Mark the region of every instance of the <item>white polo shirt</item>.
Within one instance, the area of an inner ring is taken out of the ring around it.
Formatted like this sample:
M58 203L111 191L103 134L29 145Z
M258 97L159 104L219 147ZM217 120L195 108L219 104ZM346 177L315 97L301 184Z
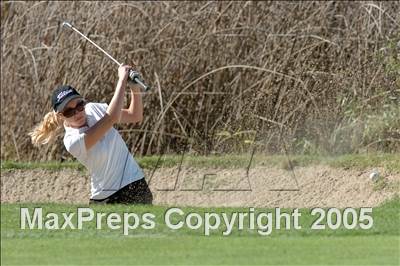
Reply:
M84 133L105 115L108 105L104 103L87 103L85 107L85 112L87 116L87 126L78 129L65 126L64 144L69 153L70 153L89 170L91 177L91 199L103 199L110 196L121 188L144 177L144 173L132 156L118 131L113 127L93 146L87 151L84 141Z

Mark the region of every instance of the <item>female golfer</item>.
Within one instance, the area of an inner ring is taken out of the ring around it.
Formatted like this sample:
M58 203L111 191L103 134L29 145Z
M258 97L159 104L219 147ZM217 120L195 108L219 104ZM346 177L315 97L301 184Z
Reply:
M143 109L139 86L134 84L131 89L131 101L128 109L123 109L124 97L130 66L125 65L118 68L118 75L119 79L113 96L109 104L103 103L87 103L81 95L72 87L67 85L61 86L53 91L52 100L53 111L48 113L43 120L30 134L33 144L37 145L49 143L54 140L62 127L65 129L64 144L68 151L89 170L91 177L91 194L90 203L134 203L151 204L153 196L145 180L143 172L133 158L121 136L113 126L117 123L137 123L142 121Z

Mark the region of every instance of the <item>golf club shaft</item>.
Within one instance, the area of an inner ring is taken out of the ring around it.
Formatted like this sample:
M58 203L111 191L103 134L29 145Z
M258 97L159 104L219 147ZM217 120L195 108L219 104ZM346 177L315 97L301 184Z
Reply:
M103 49L87 37L74 27L69 23L65 22L64 21L63 26L66 26L70 28L79 34L88 41L100 50L105 54L119 66L123 65L120 63L114 58Z
M63 22L63 26L64 26L68 27L76 32L84 38L101 51L106 55L114 62L119 66L123 65L120 63L103 49L87 37L77 29L69 23L67 22ZM138 77L134 77L132 81L142 86L144 89L146 91L150 89L150 87L143 83ZM129 70L132 71L134 70Z

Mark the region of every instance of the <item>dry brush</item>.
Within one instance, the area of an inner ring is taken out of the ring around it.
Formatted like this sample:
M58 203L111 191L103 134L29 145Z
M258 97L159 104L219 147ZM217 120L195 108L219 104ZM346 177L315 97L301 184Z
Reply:
M44 160L68 157L60 137L56 144L39 149L32 146L27 134L51 108L49 99L52 89L59 84L70 84L79 90L88 100L102 102L110 100L116 83L117 73L115 66L97 50L70 31L61 29L62 20L69 21L121 61L135 65L153 89L151 93L144 95L145 118L141 126L117 125L133 152L144 155L165 152L178 152L184 149L197 153L244 152L257 145L259 152L271 153L287 151L305 153L325 152L330 153L358 152L366 150L400 151L400 78L400 6L398 2L93 2L17 2L1 1L1 30L2 48L1 73L1 159Z

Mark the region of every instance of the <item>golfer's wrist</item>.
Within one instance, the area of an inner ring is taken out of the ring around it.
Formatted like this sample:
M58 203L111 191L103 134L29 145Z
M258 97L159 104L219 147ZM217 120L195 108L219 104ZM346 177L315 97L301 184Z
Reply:
M127 76L125 77L119 77L118 82L119 85L125 86L127 82Z

